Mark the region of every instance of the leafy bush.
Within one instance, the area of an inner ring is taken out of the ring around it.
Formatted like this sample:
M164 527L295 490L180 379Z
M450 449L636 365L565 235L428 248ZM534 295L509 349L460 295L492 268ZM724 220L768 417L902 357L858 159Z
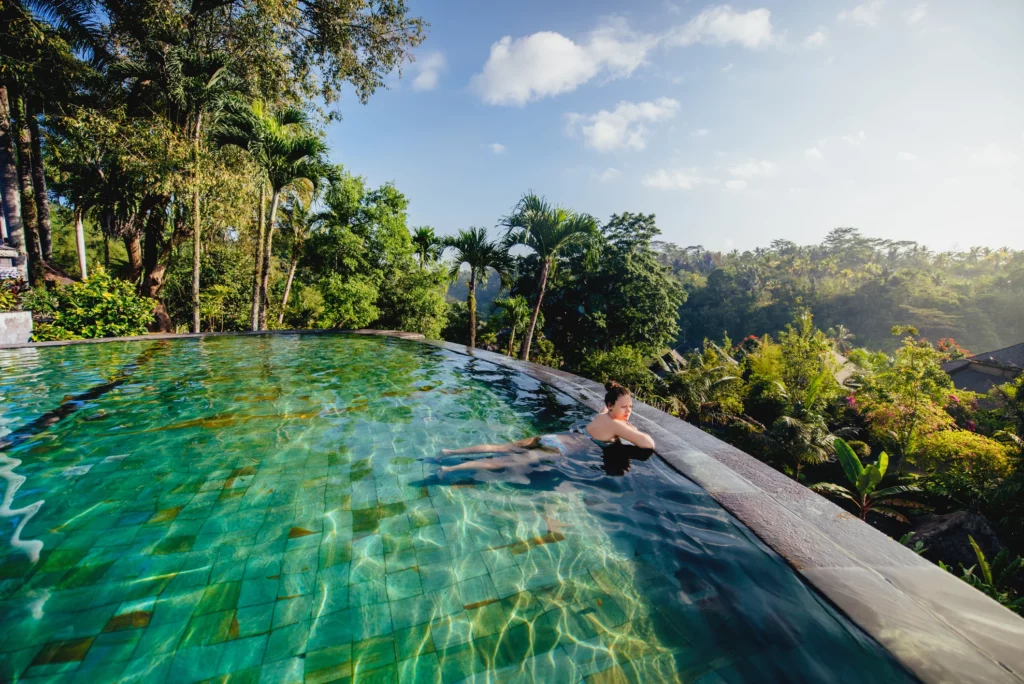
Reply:
M140 335L146 333L146 325L152 318L153 301L136 294L134 286L129 282L113 279L103 269L97 268L87 281L58 287L50 292L36 290L26 301L43 320L36 327L33 336L36 341Z
M26 282L20 279L0 279L0 313L4 313L19 310L22 297L25 293L29 292L30 288Z
M641 398L653 394L656 376L649 369L647 360L638 349L623 345L612 348L610 351L595 351L586 356L579 369L581 373L601 383L613 380L624 385Z
M968 568L961 566L962 574L961 579L1013 611L1024 614L1024 596L1018 596L1014 585L1015 577L1024 565L1024 560L1019 555L1011 561L1008 549L1001 549L991 563L988 562L984 553L977 544L973 537L968 538L977 559L977 564ZM939 561L940 567L952 573L952 568Z
M322 324L326 327L355 329L366 327L379 317L380 311L375 305L379 292L377 286L369 279L361 276L343 277L337 274L333 274L325 280L322 292L324 303L324 313Z
M937 473L960 472L987 480L997 479L1006 476L1010 469L1010 450L1006 445L979 434L962 430L943 430L925 436L921 439L918 451L913 458L914 462L923 469Z

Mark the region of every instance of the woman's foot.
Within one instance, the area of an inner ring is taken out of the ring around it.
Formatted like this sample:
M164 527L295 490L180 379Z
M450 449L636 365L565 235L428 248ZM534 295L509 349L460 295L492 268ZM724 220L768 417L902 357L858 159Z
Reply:
M442 449L441 451L442 455L447 456L448 456L452 455L455 451L456 450L450 449Z

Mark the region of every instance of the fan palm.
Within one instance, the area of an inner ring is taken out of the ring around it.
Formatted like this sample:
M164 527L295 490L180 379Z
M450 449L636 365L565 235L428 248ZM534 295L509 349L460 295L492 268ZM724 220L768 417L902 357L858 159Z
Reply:
M530 308L526 299L521 294L511 297L494 299L493 306L501 309L501 315L504 323L509 327L508 356L512 356L514 352L514 342L516 334L524 332L530 320Z
M541 261L537 297L522 347L521 358L528 361L530 349L547 284L554 268L555 261L561 251L569 246L587 243L599 236L597 221L590 215L577 213L567 209L551 205L544 199L532 193L527 193L503 222L507 230L505 240L507 247L518 244L523 245L533 250Z
M871 464L864 466L854 450L842 438L835 438L834 446L837 457L852 488L848 488L834 483L817 483L810 487L813 491L845 500L853 503L860 518L865 521L869 513L874 512L907 523L908 519L893 507L912 508L923 508L923 504L901 498L903 494L919 491L919 487L899 485L877 490L877 486L884 477L888 467L888 456L884 451L880 456L877 464Z
M469 347L475 347L476 331L476 284L485 282L487 275L487 269L493 269L498 275L503 287L508 287L513 267L512 260L506 248L496 241L488 240L487 229L473 227L461 231L455 236L445 238L442 242L443 248L450 248L456 251L450 273L453 282L458 279L463 262L469 265L469 269L467 304L469 312Z
M254 297L254 308L259 310L253 321L253 330L265 330L272 241L281 194L286 188L315 187L327 170L324 159L326 145L310 126L306 115L300 110L290 107L272 110L259 100L248 105L234 99L228 103L223 121L214 137L220 145L233 145L247 151L262 171L271 192L271 198L262 263L257 264L255 277L259 283L258 293Z
M414 229L412 239L417 254L419 258L421 268L424 268L427 262L433 262L439 257L443 247L440 240L436 236L433 228L428 226L422 226Z

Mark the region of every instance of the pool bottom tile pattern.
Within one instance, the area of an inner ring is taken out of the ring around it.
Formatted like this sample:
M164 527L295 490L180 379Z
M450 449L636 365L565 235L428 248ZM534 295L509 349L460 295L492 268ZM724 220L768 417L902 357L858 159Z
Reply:
M0 679L5 681L286 682L584 682L910 681L885 653L818 598L776 557L699 489L655 459L635 462L623 478L607 475L597 448L522 471L511 469L439 479L440 450L561 430L587 415L580 408L528 378L431 348L375 338L319 337L304 338L220 338L160 344L126 382L67 419L0 454L0 472L13 499L0 558ZM77 393L148 343L47 349L3 358L4 392L27 424L62 394ZM90 372L68 378L62 369L70 361Z

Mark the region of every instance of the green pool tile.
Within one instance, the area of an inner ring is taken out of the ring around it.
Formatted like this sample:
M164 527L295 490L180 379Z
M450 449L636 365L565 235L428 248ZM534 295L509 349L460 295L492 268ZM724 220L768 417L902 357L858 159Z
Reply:
M308 652L305 658L305 684L318 684L342 680L352 676L352 644L344 644Z
M529 623L545 612L543 603L528 591L524 591L501 599L501 604L511 627L524 623Z
M382 538L377 534L370 534L363 537L354 539L352 543L352 553L354 559L370 557L382 556L384 552Z
M87 549L81 548L57 548L46 557L45 561L39 567L38 572L48 572L66 571L74 567L84 558L87 553Z
M282 555L275 555L254 551L253 555L247 560L244 575L244 580L255 579L265 579L271 576L281 574L281 569Z
M356 628L355 622L356 618L350 608L326 615L322 615L312 622L309 634L308 648L310 651L349 644L353 641L353 634Z
M386 603L370 604L351 608L352 619L354 624L352 629L353 641L358 641L391 633L393 629L390 606Z
M211 570L210 581L214 583L240 581L244 579L245 564L241 561L226 559L217 562Z
M386 573L390 574L410 568L418 565L418 559L415 551L410 545L409 549L385 553L385 559Z
M350 586L347 582L347 572L344 581L336 580L326 577L322 574L317 576L313 597L313 618L339 611L348 607L350 600Z
M308 595L293 598L277 600L274 613L273 626L274 629L287 625L303 621L307 621L310 619L312 604L312 597Z
M422 528L433 525L440 525L438 515L433 508L427 509L413 510L409 512L409 520L411 525L415 528Z
M350 564L349 583L354 584L370 580L384 576L386 567L383 554L375 556L354 558Z
M354 672L352 679L352 684L397 684L397 668L395 664L391 664L371 670L360 672Z
M353 643L352 648L352 671L357 677L369 671L377 669L396 662L396 657L394 639L390 634L385 636L376 637Z
M315 570L309 572L285 574L281 575L278 593L278 598L283 598L294 597L313 593L317 574Z
M460 582L489 574L480 552L473 552L468 554L453 558L451 562L457 578Z
M57 585L58 590L72 589L89 586L96 584L100 579L115 562L111 560L106 562L84 565L79 565L74 567L68 571Z
M83 671L90 670L116 662L126 661L130 659L137 646L142 634L141 630L120 631L98 635L93 641L84 660L77 671Z
M222 643L232 637L232 625L236 623L234 611L229 610L193 617L190 621L180 641L180 648L188 648Z
M490 574L491 579L497 594L500 598L504 598L516 595L523 591L527 588L527 579L521 568L516 566L506 568L497 570Z
M396 656L399 660L403 660L427 654L433 653L435 649L428 621L408 628L394 631L394 639Z
M437 563L446 563L451 561L451 552L445 545L440 547L430 547L418 549L416 551L417 564L421 566L426 565L431 565Z
M446 684L463 680L469 678L478 673L483 673L488 667L487 663L472 645L467 643L444 651L437 651L437 655L442 674L442 679Z
M267 663L298 656L306 652L311 623L307 621L296 623L271 630L264 652L263 662Z
M424 527L418 528L413 531L413 540L414 546L417 550L421 549L436 548L448 546L449 542L441 525L430 525Z
M267 633L271 628L276 602L272 602L240 608L236 610L236 619L239 625L238 638L244 638Z
M458 580L455 571L450 562L441 562L432 564L419 566L420 575L423 588L425 592L432 592L447 587L455 585Z
M507 627L508 621L501 603L496 601L465 611L471 623L472 635L474 639L485 637L498 633Z
M224 650L222 644L180 648L175 654L169 669L168 680L178 682L191 682L208 678L215 670Z
M288 574L314 572L319 568L319 556L318 549L310 547L285 552L282 559L281 570L281 574Z
M164 537L161 541L157 543L152 552L154 555L160 555L178 553L184 553L190 551L195 541L195 535L182 535L180 536L172 536Z
M515 566L516 562L511 552L508 548L497 548L484 550L480 552L485 565L490 573L494 573L495 571Z
M388 592L386 582L384 577L379 577L375 579L348 586L348 602L351 607L383 603L387 603L388 599Z
M272 579L261 577L246 580L241 583L237 605L239 607L251 606L276 601L280 584L279 579Z
M472 625L465 610L440 619L435 620L430 623L431 632L436 651L443 651L469 642L472 638Z
M394 533L381 532L382 543L382 547L386 556L401 552L414 552L414 545L413 536L410 531Z
M390 600L395 601L417 595L424 593L417 568L409 567L411 568L387 574L386 578L387 588L387 595Z
M436 653L431 652L423 655L408 658L400 661L397 666L399 684L443 684L441 665Z
M225 582L208 586L195 610L194 615L200 615L227 610L233 610L237 605L242 583L240 580L233 582Z
M135 657L172 653L176 648L181 638L188 628L190 620L186 619L175 622L168 622L157 625L150 624L143 631L134 653Z
M261 670L259 684L302 684L305 660L301 658L296 657L263 664Z
M217 669L217 674L224 674L246 670L257 667L262 663L269 638L268 633L256 636L229 641L225 644Z
M485 574L460 581L457 586L464 608L468 610L492 602L497 602L499 597L495 587L489 575Z

